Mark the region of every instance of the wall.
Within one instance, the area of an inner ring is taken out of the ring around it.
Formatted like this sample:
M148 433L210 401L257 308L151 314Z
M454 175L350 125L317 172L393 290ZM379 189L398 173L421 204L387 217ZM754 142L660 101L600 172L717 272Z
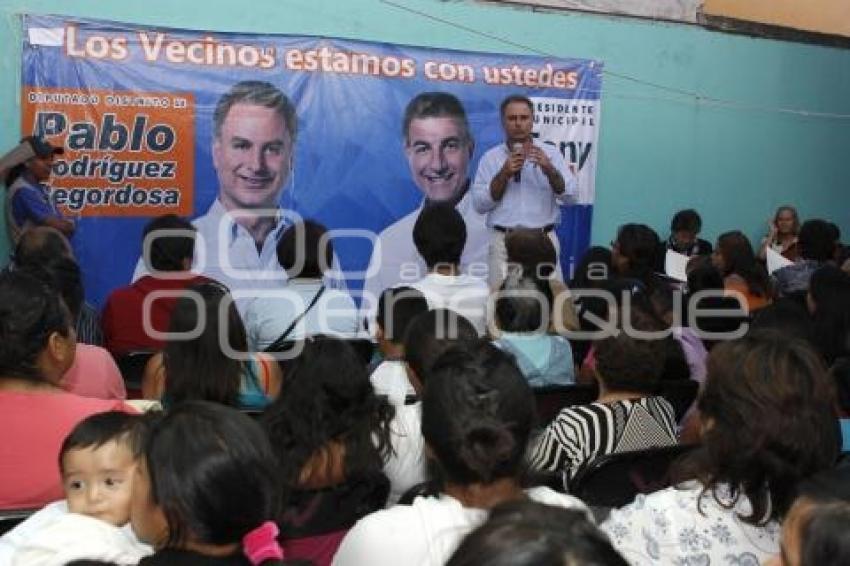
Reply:
M611 14L624 15L672 21L697 23L697 13L702 4L703 0L482 0L486 2L513 4L521 4L530 6L563 9L572 9Z
M703 11L706 15L719 16L828 34L842 35L850 38L850 4L845 0L809 0L802 2L795 0L750 0L744 3L737 0L705 0Z
M608 243L622 222L643 221L665 234L673 211L693 206L703 213L704 235L711 240L726 229L741 228L753 238L762 236L765 221L778 204L796 203L803 217L823 216L839 223L845 235L850 235L850 207L841 193L850 178L850 160L846 156L850 133L850 51L728 35L688 26L566 12L550 13L464 1L412 0L254 0L248 4L226 0L188 1L102 2L95 0L0 0L0 148L10 148L19 138L20 32L17 12L67 14L196 29L313 34L479 51L527 53L526 47L560 56L584 57L604 60L609 75L605 78L593 242ZM779 112L770 109L796 109L845 115L843 119ZM654 87L649 82L703 95L699 102L692 96ZM0 258L7 257L8 243L0 237ZM708 98L736 101L734 106L718 104Z

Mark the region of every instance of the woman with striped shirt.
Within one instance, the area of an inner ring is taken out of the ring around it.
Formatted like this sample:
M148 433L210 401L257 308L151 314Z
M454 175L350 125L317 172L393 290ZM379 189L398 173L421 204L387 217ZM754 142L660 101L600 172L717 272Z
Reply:
M563 471L566 478L571 479L581 467L590 461L606 454L673 445L677 444L675 413L671 404L663 398L652 394L657 388L665 357L664 341L639 339L629 336L634 333L621 331L617 336L606 338L595 343L596 366L595 375L600 387L600 395L597 401L588 405L567 407L547 427L532 451L531 462L535 469L555 472Z

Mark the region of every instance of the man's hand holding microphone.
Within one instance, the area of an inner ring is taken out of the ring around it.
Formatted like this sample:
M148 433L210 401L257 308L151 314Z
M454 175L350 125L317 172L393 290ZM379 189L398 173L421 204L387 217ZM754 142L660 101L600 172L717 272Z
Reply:
M521 170L527 159L533 164L540 167L544 173L548 175L555 170L550 160L544 151L529 141L525 143L519 142L512 143L511 148L511 152L503 167L504 171L512 177L515 182L521 182Z
M513 141L509 146L510 152L501 169L491 182L491 194L494 200L501 200L509 182L512 178L515 183L521 183L522 168L527 160L536 166L539 166L548 179L553 192L559 194L563 192L565 187L563 178L544 151L539 147L534 145L530 139L524 142Z
M511 146L511 152L503 167L503 168L513 179L517 183L521 181L521 171L526 159L526 153L525 144L518 142L514 142Z

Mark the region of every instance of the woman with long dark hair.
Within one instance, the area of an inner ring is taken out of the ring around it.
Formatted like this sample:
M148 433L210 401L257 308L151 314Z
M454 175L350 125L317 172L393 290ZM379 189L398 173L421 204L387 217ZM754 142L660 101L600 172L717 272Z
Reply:
M617 276L633 285L638 290L651 294L655 287L664 284L655 271L660 243L657 233L648 226L643 224L628 223L621 226L618 231L616 239L612 243L612 255L611 264Z
M208 282L188 288L185 296L179 298L173 310L169 330L170 336L163 351L153 356L146 365L142 385L143 398L161 400L168 407L186 400L206 400L247 409L262 409L276 396L280 386L281 376L279 366L270 356L263 354L251 354L248 349L245 327L226 287L216 282Z
M815 271L812 276L807 297L807 306L812 317L814 338L816 346L823 356L826 363L831 366L838 358L850 356L850 275L835 266L827 264Z
M759 309L770 303L772 298L772 292L767 273L763 265L757 262L753 249L748 238L741 231L731 231L723 234L718 238L717 245L712 256L712 263L720 271L724 278L724 289L738 293L744 297L744 306L749 313Z
M261 427L249 417L233 409L215 403L191 401L176 407L152 427L133 483L131 502L131 524L137 536L154 547L155 553L139 562L141 566L202 566L260 566L283 565L283 552L277 541L278 529L274 522L280 503L274 455Z
M384 506L391 486L382 469L392 455L390 424L394 415L393 408L386 399L375 394L365 369L352 346L339 339L318 336L307 339L300 354L290 366L279 397L265 412L263 420L279 462L281 484L288 502L279 521L286 535L284 545L288 556L312 560L317 565L328 564L345 532L361 517Z
M522 489L519 478L524 468L523 461L527 441L534 422L534 405L531 390L511 356L488 343L476 341L461 343L447 351L436 361L429 375L422 402L422 432L440 484L440 494L436 497L417 497L410 506L401 505L366 516L347 534L334 559L334 564L340 566L368 564L374 566L406 564L443 566L464 535L484 521L488 510L500 503L527 498L552 505L583 508L583 504L575 498L544 488Z
M64 391L61 386L64 375L74 362L76 353L76 338L69 310L55 291L42 281L25 272L13 272L0 275L0 455L0 509L37 507L64 497L56 458L63 440L78 422L92 414L113 410L133 411L120 402L81 397Z
M772 332L754 332L739 340L717 345L709 355L707 380L698 402L703 442L679 466L679 477L689 480L639 499L622 509L613 511L602 527L620 552L634 564L717 563L761 564L779 549L779 524L791 506L798 481L835 465L839 443L834 391L819 356L805 342Z

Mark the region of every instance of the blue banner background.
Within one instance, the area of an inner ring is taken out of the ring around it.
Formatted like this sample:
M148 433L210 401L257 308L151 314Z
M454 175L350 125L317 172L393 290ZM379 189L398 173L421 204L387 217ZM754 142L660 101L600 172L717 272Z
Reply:
M516 93L569 100L600 100L602 67L598 61L463 52L320 37L199 32L49 16L25 16L22 72L23 86L149 92L192 92L195 99L194 217L204 213L215 198L219 186L210 156L212 111L220 95L241 79L266 80L282 89L295 103L299 118L294 172L284 192L282 205L331 228L358 228L379 231L417 207L423 197L410 176L401 136L401 120L406 103L421 91L442 90L456 95L465 106L476 143L469 176L473 176L480 154L504 139L499 117L499 103L505 96ZM84 272L88 300L101 306L108 292L130 281L141 246L141 231L148 218L113 217L83 217L72 243ZM270 69L227 68L144 60L140 44L132 42L136 32L166 33L170 39L196 41L208 37L231 43L275 47L277 63ZM393 78L288 70L283 63L286 50L323 48L413 59L418 67L414 78ZM128 57L121 61L69 57L62 46L34 45L28 40L30 28L64 29L69 24L77 25L77 45L92 35L128 38ZM488 85L482 80L481 66L515 66L540 68L547 64L557 69L578 71L581 80L575 90ZM593 195L589 202L564 208L559 233L565 270L589 245ZM478 79L472 84L431 80L422 73L425 60L447 61L475 66ZM335 241L338 255L344 270L364 270L372 248L365 240ZM352 291L360 288L362 282L348 281ZM23 124L24 133L31 132L32 124Z

